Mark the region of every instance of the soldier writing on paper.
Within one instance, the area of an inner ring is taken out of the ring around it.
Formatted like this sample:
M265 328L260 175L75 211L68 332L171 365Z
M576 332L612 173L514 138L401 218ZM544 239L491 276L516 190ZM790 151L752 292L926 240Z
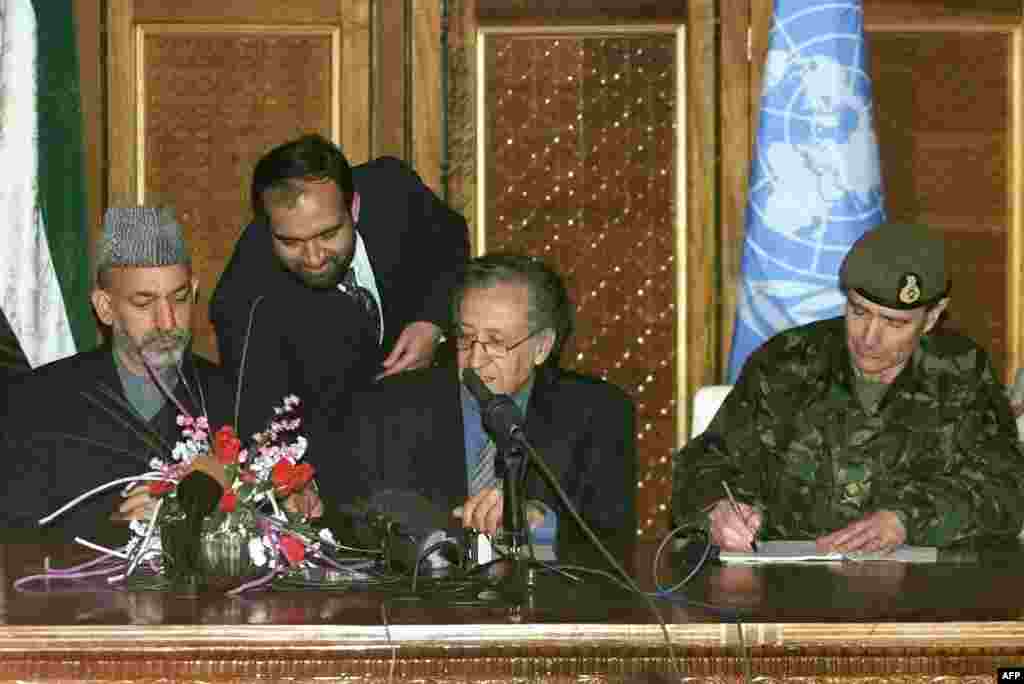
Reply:
M755 536L771 539L816 539L819 549L846 552L887 550L903 543L943 547L955 544L985 545L1015 538L1024 519L1024 460L1009 404L985 351L966 337L934 331L949 302L943 238L921 225L883 224L859 239L845 256L839 283L846 297L846 315L788 330L769 340L747 360L736 385L706 432L675 454L673 513L683 523L705 510L713 542L727 550L748 550ZM722 494L722 481L728 482L739 503L735 509Z

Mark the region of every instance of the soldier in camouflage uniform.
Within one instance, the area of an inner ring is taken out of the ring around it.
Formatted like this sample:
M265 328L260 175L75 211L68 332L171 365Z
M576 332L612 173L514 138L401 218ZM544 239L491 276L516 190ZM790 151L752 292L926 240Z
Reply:
M948 284L942 239L923 226L886 224L864 235L848 252L840 273L840 284L847 298L845 315L776 334L748 359L734 388L706 432L675 455L673 512L680 524L708 521L713 542L728 550L748 550L754 538L815 539L822 550L857 551L885 550L903 542L940 547L963 543L979 546L1015 538L1024 519L1024 460L1009 404L985 351L964 336L930 333L947 305ZM735 509L724 496L722 483L726 481L739 503Z

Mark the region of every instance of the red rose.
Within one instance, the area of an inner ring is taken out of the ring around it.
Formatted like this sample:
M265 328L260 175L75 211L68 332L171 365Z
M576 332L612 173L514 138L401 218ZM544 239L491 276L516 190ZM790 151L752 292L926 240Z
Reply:
M315 472L313 466L307 463L294 464L286 460L281 460L273 467L272 476L275 491L278 495L285 496L300 490L310 482Z
M157 498L162 496L173 490L176 485L174 482L164 481L152 481L148 483L148 489L150 496Z
M222 512L229 513L235 511L237 504L237 500L238 498L236 493L232 491L228 491L223 494L219 504L219 508Z
M233 427L229 425L225 425L218 430L214 437L214 448L218 461L224 465L230 465L236 463L238 455L241 449L241 443L236 434Z
M304 560L305 552L305 546L301 540L293 536L288 535L280 537L280 548L290 565L294 566L300 563Z

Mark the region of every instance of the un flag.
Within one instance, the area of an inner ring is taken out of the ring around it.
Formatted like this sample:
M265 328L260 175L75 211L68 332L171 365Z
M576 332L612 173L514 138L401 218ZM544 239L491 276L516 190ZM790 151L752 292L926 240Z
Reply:
M764 73L757 140L752 162L737 312L728 377L734 383L747 356L769 337L781 330L840 314L844 300L838 288L838 270L846 251L861 234L885 220L877 141L874 128L861 3L814 0L777 0Z

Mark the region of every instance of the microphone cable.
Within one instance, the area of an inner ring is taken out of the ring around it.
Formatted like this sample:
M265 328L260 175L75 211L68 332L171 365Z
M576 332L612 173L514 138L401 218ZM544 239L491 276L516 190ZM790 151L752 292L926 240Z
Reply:
M657 620L666 644L672 670L677 677L682 678L682 669L666 622L649 594L641 589L629 574L608 550L575 508L553 472L528 441L521 440L528 452L532 461L542 473L544 478L554 489L560 501L594 547L621 577L630 591L643 599L647 607Z

